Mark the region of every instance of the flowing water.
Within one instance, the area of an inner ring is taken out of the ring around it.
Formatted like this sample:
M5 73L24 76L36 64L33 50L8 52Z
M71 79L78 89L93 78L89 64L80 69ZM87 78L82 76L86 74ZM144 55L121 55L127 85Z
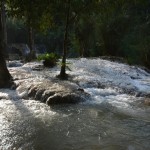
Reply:
M150 107L142 104L142 98L129 95L125 92L124 94L125 88L142 92L148 94L150 91L150 74L139 68L98 59L89 60L87 59L83 59L79 60L69 60L71 63L69 67L72 71L67 72L73 76L73 80L88 93L92 96L83 103L72 105L58 105L49 107L47 105L34 100L29 100L21 99L16 91L5 89L0 89L0 149L3 150L150 150ZM58 68L37 73L35 72L32 74L36 74L35 80L39 80L40 77L45 76L50 76L52 77L58 74ZM25 65L21 67L12 69L22 69L29 70L29 65Z

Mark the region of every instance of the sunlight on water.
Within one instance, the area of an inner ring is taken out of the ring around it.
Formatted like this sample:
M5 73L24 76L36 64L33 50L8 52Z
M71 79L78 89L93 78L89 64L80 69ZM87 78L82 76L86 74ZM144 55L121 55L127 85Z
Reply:
M2 100L4 99L0 100L0 134L1 144L0 148L3 149L11 149L15 148L17 149L21 148L25 149L29 149L29 146L34 146L32 145L32 141L36 140L36 134L38 134L38 132L44 132L44 128L48 127L47 126L47 122L51 122L50 121L56 114L57 113L51 111L49 107L44 104L31 100L16 100L18 101L10 100Z
M73 81L79 85L83 90L91 96L86 102L75 105L47 106L47 105L34 100L25 100L27 92L26 89L33 84L41 84L45 86L47 85L42 80L46 78L46 82L51 79L59 73L59 67L51 69L46 69L40 72L31 70L35 67L42 64L35 62L29 63L22 66L12 67L11 65L10 72L15 76L17 85L21 83L25 86L18 87L16 91L7 89L0 89L0 149L5 150L60 150L120 150L149 150L150 148L149 144L150 140L150 109L148 106L144 106L141 102L143 100L140 96L138 98L123 91L124 89L128 89L148 93L150 92L150 75L140 68L133 67L123 64L121 64L99 59L87 59L84 58L76 60L67 60L71 63L70 67L71 71L66 71L73 76ZM54 86L61 90L61 86L58 83Z
M98 83L110 86L114 86L120 88L134 89L138 89L140 91L144 91L144 89L146 93L150 91L150 87L149 83L150 79L150 75L142 69L134 67L131 67L127 65L108 61L99 59L86 59L84 58L77 61L73 60L71 60L69 61L75 65L72 65L73 72L70 74L72 74L76 75L75 80L80 81L83 86L84 81L86 85L87 82L92 82L94 81Z

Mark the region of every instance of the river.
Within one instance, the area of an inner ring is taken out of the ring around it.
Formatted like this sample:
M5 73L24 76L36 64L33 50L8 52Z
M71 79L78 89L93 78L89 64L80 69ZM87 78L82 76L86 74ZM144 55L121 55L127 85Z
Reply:
M70 63L68 73L72 75L75 82L82 87L85 91L91 95L91 98L86 100L87 101L74 105L65 105L47 106L46 104L33 100L20 99L17 91L8 89L0 89L0 149L3 150L150 150L150 107L144 105L140 102L144 99L133 94L132 95L124 92L126 88L137 91L143 92L147 94L150 90L150 74L139 68L135 67L99 59L91 59L93 60L84 59L80 60L69 60ZM39 77L46 76L50 76L52 77L58 74L58 68L53 68L40 73L34 72L36 76L35 80L39 81ZM28 64L18 67L14 67L11 69L29 69L29 66L35 64Z

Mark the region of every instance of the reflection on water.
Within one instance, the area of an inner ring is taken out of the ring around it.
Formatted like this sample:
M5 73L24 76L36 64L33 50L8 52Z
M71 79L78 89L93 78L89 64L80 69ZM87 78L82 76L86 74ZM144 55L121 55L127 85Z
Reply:
M150 121L149 117L143 118L142 114L138 117L125 113L117 111L114 107L110 107L110 105L99 105L83 104L73 105L55 106L50 108L44 104L39 103L31 100L20 100L16 101L6 100L0 100L0 139L1 149L7 150L8 149L20 149L27 150L25 149L42 150L68 150L72 149L79 150L95 150L99 149L106 150L145 150L149 150L150 132Z

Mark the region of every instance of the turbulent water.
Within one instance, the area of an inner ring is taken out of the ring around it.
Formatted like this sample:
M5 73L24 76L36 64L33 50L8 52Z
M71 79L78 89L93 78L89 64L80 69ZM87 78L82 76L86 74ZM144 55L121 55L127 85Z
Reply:
M75 60L68 60L69 64L69 69L67 72L72 76L72 80L80 86L86 92L92 96L83 103L72 105L60 105L50 107L44 104L34 100L28 100L22 99L20 95L14 90L4 89L0 89L0 149L5 150L100 150L150 150L150 107L143 104L144 98L135 96L139 93L142 93L146 95L150 94L150 74L137 67L117 63L99 59L81 59ZM37 71L32 71L31 74L26 74L38 63L31 63L23 65L17 62L12 65L16 64L16 67L9 68L12 74L15 71L19 72L16 78L20 78L25 83L27 78L30 79L34 79L35 82L39 82L43 78L52 78L59 73L59 68L48 69L41 72Z

